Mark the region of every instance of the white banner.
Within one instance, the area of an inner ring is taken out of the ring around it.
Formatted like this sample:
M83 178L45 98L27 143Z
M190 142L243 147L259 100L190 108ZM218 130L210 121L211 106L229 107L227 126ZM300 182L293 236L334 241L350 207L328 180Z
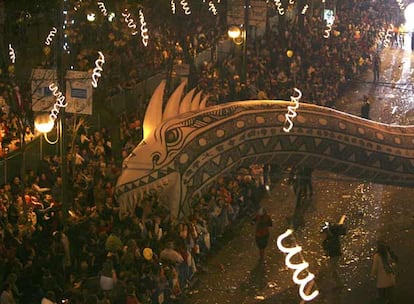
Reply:
M66 98L68 105L65 110L66 112L79 114L92 115L92 91L91 76L89 72L68 70L66 74Z
M55 102L55 98L49 88L49 84L53 83L57 84L57 75L56 70L38 69L33 69L31 76L31 85L32 105L32 109L34 112L45 111L49 111L52 109Z

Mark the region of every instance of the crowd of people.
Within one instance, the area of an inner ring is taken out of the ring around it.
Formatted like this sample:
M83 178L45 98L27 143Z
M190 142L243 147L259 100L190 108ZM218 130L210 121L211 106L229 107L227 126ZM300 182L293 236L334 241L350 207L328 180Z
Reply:
M156 192L147 197L137 208L134 216L121 220L118 216L119 207L114 196L114 185L122 167L116 159L127 156L142 137L142 116L133 114L121 118L122 157L113 150L110 134L106 128L91 131L81 128L69 159L68 169L71 184L62 185L60 158L56 156L45 156L37 171L29 170L25 176L17 177L0 187L0 281L2 288L0 303L53 303L66 299L73 303L171 303L177 300L189 284L194 274L203 264L203 260L228 230L246 215L258 210L263 183L248 168L228 176L223 176L203 195L194 199L191 213L187 219L172 219L167 206ZM329 39L324 38L325 24L318 10L301 22L298 18L287 19L284 30L271 31L248 45L247 78L245 83L241 82L240 56L230 55L219 63L205 62L190 76L196 79L198 88L212 93L212 102L221 103L241 99L288 99L294 86L300 88L303 93L303 100L331 107L349 83L370 67L378 46L378 33L387 27L391 19L388 8L377 1L344 1L337 4L337 14ZM118 52L118 47L125 46L130 37L119 27L108 37L113 45L109 50L115 59L110 75L121 78L111 80L110 88L118 87L113 94L130 87L153 72L166 68L167 60L174 52L174 58L187 61L198 52L214 44L225 31L217 27L212 31L202 19L189 19L163 32L155 26L151 33L158 43L151 45L151 51L133 44L127 52ZM12 137L24 142L23 132L28 131L27 140L31 137L30 115L18 115L8 108L17 95L2 91L6 106L2 109L0 140ZM89 64L94 57L89 48L84 49L84 38L87 33L74 30L69 36L72 44L80 48L77 69ZM189 21L194 33L183 38L180 33ZM68 187L67 197L63 205L62 187ZM120 73L124 66L132 67L129 73Z

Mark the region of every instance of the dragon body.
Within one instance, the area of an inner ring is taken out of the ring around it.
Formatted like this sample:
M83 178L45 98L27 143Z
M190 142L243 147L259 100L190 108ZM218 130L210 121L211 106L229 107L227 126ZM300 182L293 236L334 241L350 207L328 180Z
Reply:
M288 133L283 130L287 108L293 105L291 101L258 100L238 101L210 107L206 107L206 97L201 101L201 92L195 95L193 89L182 98L185 82L177 88L163 108L163 94L165 83L163 81L155 91L148 106L144 121L144 138L124 162L123 170L116 186L116 196L121 205L121 211L124 215L132 214L135 207L141 203L146 192L163 190L173 217L182 217L189 214L191 198L206 189L222 174L234 170L243 165L255 163L268 164L275 163L282 167L302 165L339 174L377 183L410 187L414 185L414 126L398 126L384 124L368 120L330 108L304 103L300 103L296 110L293 128Z

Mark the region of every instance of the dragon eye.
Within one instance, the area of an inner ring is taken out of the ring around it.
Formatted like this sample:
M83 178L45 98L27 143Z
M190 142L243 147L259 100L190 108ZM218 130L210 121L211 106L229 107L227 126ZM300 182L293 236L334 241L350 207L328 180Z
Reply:
M165 137L166 143L170 145L176 143L181 137L181 131L180 133L179 129L175 128L175 129L168 130L165 135Z

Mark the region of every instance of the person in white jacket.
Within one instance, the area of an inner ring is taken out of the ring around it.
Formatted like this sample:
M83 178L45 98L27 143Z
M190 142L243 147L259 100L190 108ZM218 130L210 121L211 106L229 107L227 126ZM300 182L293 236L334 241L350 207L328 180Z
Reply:
M371 272L371 277L376 279L376 286L378 290L378 297L381 303L390 304L392 303L393 294L393 290L396 284L395 271L395 265L397 261L397 257L389 247L383 242L379 241L377 245L377 250L373 257L373 262Z

